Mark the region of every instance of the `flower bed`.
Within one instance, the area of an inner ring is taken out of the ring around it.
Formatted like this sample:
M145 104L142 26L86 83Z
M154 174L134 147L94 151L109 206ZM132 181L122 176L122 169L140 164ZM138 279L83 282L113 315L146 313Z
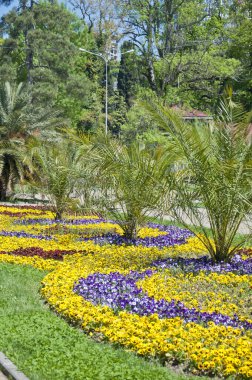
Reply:
M140 231L138 239L133 242L125 241L121 236L120 228L111 221L107 222L96 217L88 217L54 222L49 212L45 210L43 217L39 214L35 217L34 208L20 219L18 209L10 210L13 216L2 214L0 240L1 248L0 261L5 261L33 266L51 271L43 280L42 295L53 308L70 321L79 325L89 334L125 347L147 357L157 357L163 362L173 365L182 364L184 369L193 373L223 376L240 379L252 379L252 319L251 288L252 259L250 249L243 250L228 264L213 264L199 241L188 231L170 226L162 226L151 224ZM80 237L80 233L76 234L71 230L85 231L87 226L93 234ZM107 231L111 228L115 229L113 233ZM52 231L49 226L58 227Z

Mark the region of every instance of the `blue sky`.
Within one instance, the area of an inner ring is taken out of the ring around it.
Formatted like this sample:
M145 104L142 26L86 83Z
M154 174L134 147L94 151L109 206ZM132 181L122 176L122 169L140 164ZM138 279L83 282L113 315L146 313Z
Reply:
M0 6L0 18L15 6L18 4L18 0L13 0L10 6L8 7L1 5ZM59 2L67 4L67 0L59 0Z
M12 9L14 6L18 4L18 1L16 0L14 1L13 1L11 5L8 7L1 5L0 8L0 17L1 17L8 12L8 10Z

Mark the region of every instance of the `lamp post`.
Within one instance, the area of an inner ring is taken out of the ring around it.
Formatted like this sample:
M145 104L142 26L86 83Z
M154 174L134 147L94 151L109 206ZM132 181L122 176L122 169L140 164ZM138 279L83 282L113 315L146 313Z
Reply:
M116 56L116 55L111 53L106 55L104 55L101 53L96 53L88 50L84 48L79 48L80 51L94 55L100 57L105 63L105 79L106 83L105 92L105 133L107 136L108 130L108 63L112 56ZM121 52L121 56L123 54L129 53L134 51L133 49L122 53Z

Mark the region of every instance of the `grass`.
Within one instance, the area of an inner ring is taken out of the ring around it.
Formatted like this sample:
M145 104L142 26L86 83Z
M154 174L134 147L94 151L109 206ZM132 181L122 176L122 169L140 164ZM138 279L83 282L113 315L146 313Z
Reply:
M155 362L148 362L132 353L107 344L95 342L79 330L69 325L62 319L49 310L40 298L39 293L39 284L46 273L32 268L8 264L0 264L0 350L22 371L32 380L120 380L192 380L197 378L189 375L183 375L163 367Z

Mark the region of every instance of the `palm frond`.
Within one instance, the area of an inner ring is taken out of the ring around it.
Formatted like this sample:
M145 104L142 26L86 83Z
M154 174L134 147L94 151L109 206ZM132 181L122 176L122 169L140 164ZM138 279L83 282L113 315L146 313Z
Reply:
M240 128L247 128L246 122L249 118L240 107L229 100L221 102L220 106L222 111L218 120L211 128L207 125L198 127L190 123L186 124L172 111L149 101L144 106L160 126L169 133L169 142L168 147L169 153L173 151L177 162L183 165L183 175L177 176L178 169L173 171L176 205L173 209L173 214L186 226L188 218L193 225L199 225L203 235L198 235L214 260L227 260L236 252L237 248L231 248L236 233L241 223L252 210L252 193L251 180L252 148L242 133L234 133ZM211 240L205 226L206 221L206 217L212 233ZM203 205L203 209L199 210L198 201Z

